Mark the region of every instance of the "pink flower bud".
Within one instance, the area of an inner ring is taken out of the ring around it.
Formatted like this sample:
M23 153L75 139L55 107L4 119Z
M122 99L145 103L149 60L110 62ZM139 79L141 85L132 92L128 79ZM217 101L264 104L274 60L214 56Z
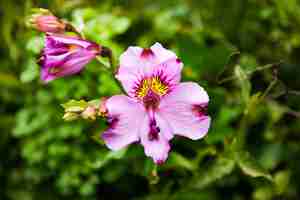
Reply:
M36 14L32 15L30 20L29 21L31 26L37 30L42 32L57 33L61 33L65 32L66 26L66 24L61 20L55 16L50 13L46 15L40 14Z

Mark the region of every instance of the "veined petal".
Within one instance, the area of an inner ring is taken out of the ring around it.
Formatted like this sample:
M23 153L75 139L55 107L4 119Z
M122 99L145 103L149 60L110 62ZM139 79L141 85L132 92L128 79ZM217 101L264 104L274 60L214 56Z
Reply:
M152 45L150 49L152 50L155 56L155 62L159 64L171 59L176 59L177 57L175 53L169 50L164 48L160 43L157 42L153 45Z
M137 93L140 88L142 87L146 88L151 89L152 86L157 88L152 88L155 92L158 88L156 87L164 88L164 92L158 95L165 94L168 90L172 88L179 83L181 76L181 72L183 64L179 59L175 58L176 59L171 59L150 68L152 69L146 72L142 66L138 68L133 68L130 70L126 70L126 68L120 68L119 72L116 76L129 96L134 97L139 96ZM144 85L148 83L150 85Z
M162 63L156 67L153 71L151 75L154 76L160 77L161 81L166 83L169 87L172 87L176 85L180 82L181 76L181 72L183 67L183 63L178 59L171 59Z
M124 95L117 95L108 99L106 103L106 107L108 112L109 117L111 121L110 126L102 135L103 140L108 147L113 150L118 150L126 146L131 143L135 142L139 140L139 135L141 127L141 122L143 122L146 117L146 113L142 105L134 101L130 98Z
M68 57L69 56L71 55L71 52L68 52L63 54L57 55L43 55L41 62L40 60L41 67L45 68L46 67L57 67L62 66L62 63L64 63Z
M89 63L96 55L93 53L84 49L83 49L72 54L65 58L65 61L61 67L61 71L57 72L57 76L62 76L71 75L79 72L83 69L85 65Z
M206 109L209 99L208 95L202 87L195 83L190 82L188 83L182 83L176 86L172 92L162 98L159 107L158 112L160 116L167 120L171 127L174 134L184 136L194 140L199 139L205 136L208 131L210 124L210 117L206 115Z
M143 64L143 59L142 61L141 56L143 49L143 48L135 46L131 47L129 47L122 55L121 53L120 60L120 70L123 70L123 68L129 70L135 68L141 68L141 67Z
M160 124L157 124L159 129L157 134L158 134L155 138L151 138L151 135L149 135L151 130L150 124L152 120L148 118L150 117L146 117L143 122L142 125L140 132L141 134L141 142L144 147L145 154L153 159L153 161L157 164L161 164L167 159L170 148L169 141L165 135L169 135L171 133L166 133L166 131L169 131L167 126L166 125L166 124L162 125L160 121Z
M44 82L48 82L57 78L69 75L72 75L77 73L81 71L85 66L87 64L96 56L94 53L84 49L81 49L76 52L63 54L61 55L53 56L49 56L45 55L43 59L45 60L41 62L42 67L41 72L41 78Z
M57 78L54 74L49 73L49 68L41 68L41 80L45 83L47 83Z
M162 47L162 44L156 43L148 49L144 49L139 47L129 47L120 57L120 66L117 74L116 75L117 79L121 82L124 88L129 95L132 96L132 88L136 86L137 82L142 80L143 78L151 76L158 68L161 64L173 59L173 60L177 60L175 53ZM168 71L173 71L169 69Z
M44 82L48 82L57 78L78 73L84 68L84 66L97 56L101 51L101 47L95 43L81 39L77 37L66 36L55 34L47 34L45 40L45 46L40 62L42 68L41 71L41 78Z
M169 50L164 48L160 43L156 43L153 45L148 49L144 49L136 46L130 47L120 56L120 66L130 69L137 68L145 68L145 66L150 66L152 67L171 59L177 59L176 54Z
M60 47L64 45L77 45L83 48L87 48L92 45L98 45L90 41L84 40L76 36L68 36L57 34L47 34L46 37L46 46L48 46L50 48L56 48Z

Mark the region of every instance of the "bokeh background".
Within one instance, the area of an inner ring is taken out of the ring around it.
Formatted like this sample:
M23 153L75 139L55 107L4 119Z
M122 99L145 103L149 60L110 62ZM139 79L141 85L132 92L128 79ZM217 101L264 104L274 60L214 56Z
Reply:
M296 0L168 0L161 1L146 0L0 0L0 188L0 200L56 200L60 199L85 200L99 199L170 200L293 200L299 199L300 183L300 100L300 3ZM128 149L118 152L110 152L99 138L101 131L105 129L105 124L100 120L90 122L81 120L69 122L62 121L63 111L61 104L71 99L81 99L92 100L122 92L110 77L103 70L103 66L96 62L91 62L81 74L57 80L45 85L39 80L39 67L35 62L43 45L43 34L26 28L24 20L30 9L35 7L48 8L58 16L70 21L76 26L84 24L83 30L87 38L103 45L111 47L117 57L130 45L138 45L148 47L157 41L176 52L185 64L183 75L184 81L196 81L206 89L210 96L209 113L212 118L212 125L207 137L199 141L193 141L183 138L175 138L172 142L172 151L167 162L155 171L151 160L146 157L141 146L132 144Z

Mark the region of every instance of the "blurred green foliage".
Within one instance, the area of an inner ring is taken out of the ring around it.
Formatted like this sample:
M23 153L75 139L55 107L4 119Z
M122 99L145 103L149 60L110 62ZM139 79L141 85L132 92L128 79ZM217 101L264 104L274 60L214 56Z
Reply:
M163 1L143 0L99 0L15 0L7 1L1 0L0 7L1 36L0 41L0 159L0 199L20 200L59 199L126 199L217 200L225 199L244 200L298 199L300 188L300 129L299 114L300 67L300 3L296 0L167 0ZM157 41L174 50L185 64L184 73L184 81L194 80L205 87L210 95L209 113L212 118L212 126L206 138L200 141L193 141L183 138L172 140L172 152L167 162L155 171L153 164L144 154L141 146L133 145L121 152L110 152L99 139L99 135L106 125L102 122L91 123L82 120L67 122L62 121L63 109L60 104L72 99L82 99L91 100L121 92L117 85L96 61L89 64L85 70L78 75L53 81L47 85L40 84L39 75L39 66L35 63L43 44L43 35L25 28L24 18L32 7L43 7L52 10L56 15L71 21L75 25L82 28L87 38L112 48L117 57L130 45L139 45L146 47ZM261 67L267 64L276 64L271 67Z

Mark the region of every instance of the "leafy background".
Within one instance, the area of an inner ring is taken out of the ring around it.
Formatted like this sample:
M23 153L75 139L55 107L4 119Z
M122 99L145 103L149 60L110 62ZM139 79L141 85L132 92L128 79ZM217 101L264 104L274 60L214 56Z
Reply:
M0 199L20 200L59 199L154 199L189 200L200 199L221 200L225 199L244 200L298 199L300 188L300 125L299 121L300 59L300 3L296 0L185 0L166 0L162 1L144 0L84 0L12 0L8 1L0 0L0 9L1 34L0 41L0 180ZM43 35L25 27L24 18L33 7L48 8L58 16L69 20L75 25L84 25L83 31L89 39L112 48L117 56L130 45L138 45L147 47L157 41L176 52L186 65L183 72L185 81L196 81L208 90L210 97L209 113L213 119L211 128L207 137L199 142L176 137L172 142L172 152L167 162L155 170L152 162L144 155L142 147L134 145L120 152L110 152L98 138L105 125L101 120L93 123L83 121L63 122L63 108L59 105L71 99L98 99L103 96L108 96L122 92L99 63L93 62L79 75L57 80L44 86L39 79L39 67L35 62L43 45Z

